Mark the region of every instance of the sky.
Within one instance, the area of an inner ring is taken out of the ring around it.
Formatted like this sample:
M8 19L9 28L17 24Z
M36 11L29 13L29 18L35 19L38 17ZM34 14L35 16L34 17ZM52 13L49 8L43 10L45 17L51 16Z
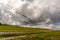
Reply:
M35 26L43 24L55 24L53 23L58 24L60 24L60 6L59 2L60 4L60 0L0 0L0 22L4 24L17 25L31 25L29 26L34 25Z

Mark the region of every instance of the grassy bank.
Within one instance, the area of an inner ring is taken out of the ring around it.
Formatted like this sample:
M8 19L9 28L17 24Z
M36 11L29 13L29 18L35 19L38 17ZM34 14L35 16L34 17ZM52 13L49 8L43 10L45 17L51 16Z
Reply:
M2 35L0 35L0 37L12 37L12 36L16 38L10 40L60 40L60 31L58 30L50 30L46 29L34 28L27 28L16 26L4 25L0 25L0 32L21 32L18 34L10 34L6 35L8 34ZM18 37L20 36L27 36L25 37ZM17 39L16 37L17 35Z

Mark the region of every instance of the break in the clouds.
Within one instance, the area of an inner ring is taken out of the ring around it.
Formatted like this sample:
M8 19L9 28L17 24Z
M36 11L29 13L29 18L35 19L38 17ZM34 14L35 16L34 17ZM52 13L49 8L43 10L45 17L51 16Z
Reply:
M6 24L17 25L31 25L36 26L44 24L45 25L46 24L60 24L60 0L0 0L0 22L5 24L6 22ZM50 26L52 25L48 25Z

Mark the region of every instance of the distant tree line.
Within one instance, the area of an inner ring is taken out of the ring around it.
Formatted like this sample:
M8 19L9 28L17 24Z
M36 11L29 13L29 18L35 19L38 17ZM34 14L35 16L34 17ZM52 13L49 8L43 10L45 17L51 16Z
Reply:
M1 23L0 23L1 26L3 24Z
M9 24L4 24L0 23L0 25L7 25Z

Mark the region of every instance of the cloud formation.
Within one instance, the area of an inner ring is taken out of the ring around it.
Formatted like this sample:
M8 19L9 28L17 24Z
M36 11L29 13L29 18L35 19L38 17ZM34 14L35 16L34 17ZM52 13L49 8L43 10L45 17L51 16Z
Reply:
M47 24L56 23L60 23L60 3L59 5L60 1L60 0L0 0L0 22L3 23L14 25L36 25Z

